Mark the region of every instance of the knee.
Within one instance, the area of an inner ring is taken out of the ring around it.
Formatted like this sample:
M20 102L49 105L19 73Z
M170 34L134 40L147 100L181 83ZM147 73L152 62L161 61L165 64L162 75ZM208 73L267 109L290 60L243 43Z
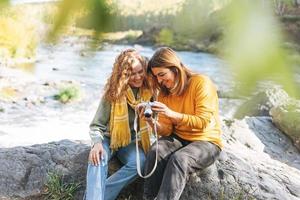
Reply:
M133 158L129 160L126 164L129 168L133 168L136 169L137 167L137 162L139 162L141 168L142 168L143 170L144 166L146 160L145 155L144 153L139 153L139 161L136 156L132 157Z
M168 162L168 164L172 166L173 167L175 167L185 172L188 171L189 167L189 163L186 155L183 154L178 152L175 152L170 158Z
M89 162L88 161L88 166L87 170L95 171L99 170L103 168L104 170L107 166L107 163L101 163L98 165L94 165L93 163Z

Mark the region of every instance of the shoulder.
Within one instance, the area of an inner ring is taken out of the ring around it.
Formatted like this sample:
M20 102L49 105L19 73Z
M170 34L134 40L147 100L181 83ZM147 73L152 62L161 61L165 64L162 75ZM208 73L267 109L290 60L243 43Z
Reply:
M190 86L195 87L199 87L207 85L211 85L213 84L211 80L208 76L200 74L197 74L193 75L190 79Z

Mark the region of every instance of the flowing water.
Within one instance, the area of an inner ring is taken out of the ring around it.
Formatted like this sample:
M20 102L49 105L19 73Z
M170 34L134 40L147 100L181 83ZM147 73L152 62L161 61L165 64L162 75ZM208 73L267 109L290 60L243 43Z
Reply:
M26 72L20 72L20 70L2 70L1 77L11 77L10 87L13 83L23 98L13 102L6 102L0 101L0 105L5 111L0 113L0 147L8 147L20 145L29 145L63 139L89 139L88 132L88 126L95 112L101 96L103 87L111 71L114 60L121 50L133 47L139 50L142 55L149 57L153 54L154 50L152 47L139 46L113 45L107 44L93 51L89 50L86 39L73 37L63 38L63 41L56 45L41 45L37 51L37 61L32 64L20 66L24 68ZM208 75L216 84L219 90L230 90L233 85L229 71L225 62L213 55L204 53L184 52L177 52L184 64L188 66L193 70L200 73ZM71 81L80 87L82 99L66 104L62 104L54 100L53 96L57 90L57 83ZM36 103L36 99L43 98L43 103Z

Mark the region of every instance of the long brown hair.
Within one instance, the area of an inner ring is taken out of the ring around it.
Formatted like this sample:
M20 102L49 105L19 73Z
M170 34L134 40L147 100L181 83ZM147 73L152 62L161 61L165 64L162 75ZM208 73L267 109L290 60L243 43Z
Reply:
M152 57L149 62L148 65L147 73L152 76L154 89L155 89L161 92L165 95L169 95L170 93L178 95L181 95L184 91L188 84L190 78L194 73L184 65L182 63L179 58L176 54L175 51L168 47L162 47L158 49L157 49ZM152 72L152 68L168 68L173 72L176 74L176 86L171 91L163 86L159 84L155 76L154 76Z
M117 56L113 65L112 73L108 79L104 89L104 98L110 102L114 102L124 95L128 87L128 83L132 70L132 66L137 59L140 62L143 67L145 76L142 87L146 88L150 88L148 82L146 78L146 74L147 60L142 56L134 49L129 48L123 51Z

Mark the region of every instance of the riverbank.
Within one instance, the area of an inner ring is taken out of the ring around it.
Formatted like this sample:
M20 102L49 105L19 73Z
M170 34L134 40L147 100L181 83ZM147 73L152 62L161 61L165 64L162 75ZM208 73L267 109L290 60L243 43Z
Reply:
M21 145L21 146L53 141L61 139L88 139L88 126L97 108L102 93L102 89L110 73L115 58L121 50L134 47L140 51L143 56L151 57L154 51L152 47L146 46L140 46L103 44L101 48L91 51L85 48L85 44L90 42L84 37L65 37L62 43L55 45L44 44L37 49L37 61L21 69L19 66L11 67L0 65L0 114L1 118L0 123L0 147L11 147ZM199 53L183 51L177 53L187 65L195 71L210 76L216 84L220 94L224 97L234 86L229 70L224 61L210 54ZM78 88L80 95L78 99L65 103L61 103L54 98L61 90L70 86ZM240 100L223 98L221 102L223 116L232 116L237 105L239 104Z
M100 43L96 43L101 46L100 41L115 44L127 44L132 45L137 44L157 47L162 46L169 46L176 50L183 51L204 52L223 55L225 50L223 38L226 27L220 21L223 15L221 8L215 9L208 11L209 15L204 18L205 22L199 21L200 25L193 28L193 24L189 28L190 18L186 16L189 9L192 5L190 0L187 4L183 4L183 0L179 0L175 2L167 1L162 4L156 4L156 9L149 3L143 6L138 4L131 3L127 5L123 2L115 2L117 11L114 23L111 31L104 34L98 35L95 39L95 32L86 26L85 19L88 14L82 11L78 11L71 17L67 26L62 29L59 33L61 37L67 37L71 36L92 38ZM24 62L30 62L35 59L36 51L36 47L45 40L46 33L55 22L55 14L58 10L56 1L48 3L34 3L17 5L10 7L7 11L0 14L0 23L4 27L1 31L4 36L4 41L0 41L0 51L1 63ZM299 55L300 49L300 8L286 10L286 13L278 19L285 35L285 43L282 45L285 49L294 51ZM194 9L190 12L201 18L202 16L198 14ZM190 29L190 33L183 29ZM201 4L195 6L201 8ZM16 29L20 31L12 31ZM186 22L183 20L187 18Z

